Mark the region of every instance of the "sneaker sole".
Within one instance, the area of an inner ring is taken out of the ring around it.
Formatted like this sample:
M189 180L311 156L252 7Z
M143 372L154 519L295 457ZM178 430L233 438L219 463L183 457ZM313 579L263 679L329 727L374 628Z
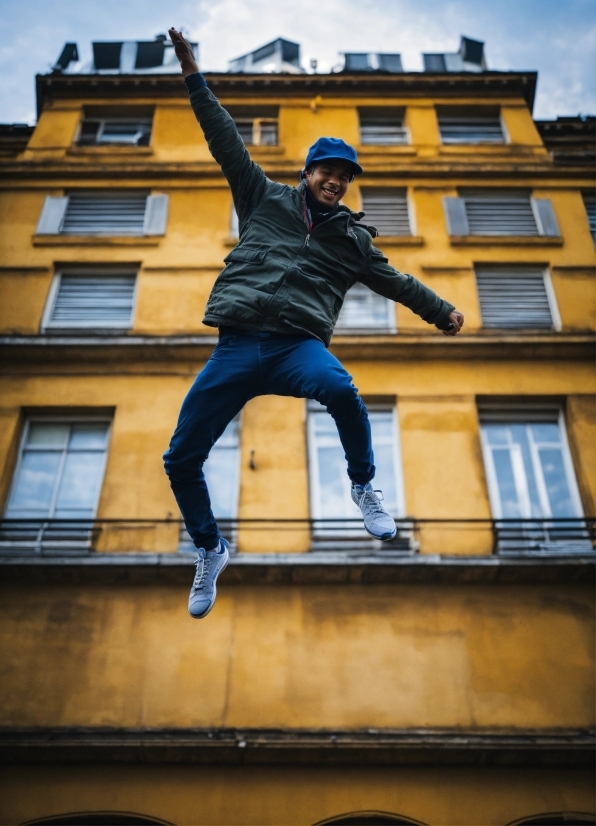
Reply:
M370 531L365 527L365 529L369 535L378 540L383 541L387 541L392 539L396 536L397 532L397 528L396 527L392 533L386 533L382 535L376 535Z
M193 614L188 610L189 615L194 619L201 619L207 616L214 606L216 600L217 592L217 586L216 588L217 579L226 568L228 564L229 560L229 551L227 548L226 551L227 557L221 569L218 573L214 581L214 591L213 600L211 604L206 611L201 614Z

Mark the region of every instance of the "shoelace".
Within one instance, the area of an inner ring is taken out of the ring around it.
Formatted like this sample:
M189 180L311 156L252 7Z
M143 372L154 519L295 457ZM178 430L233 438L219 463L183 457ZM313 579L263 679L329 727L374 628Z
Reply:
M364 505L371 512L378 512L385 513L385 511L381 504L383 497L382 491L378 490L364 490L362 494L359 498L359 505L362 509Z
M208 573L205 556L199 555L195 561L196 571L192 587L193 591L201 590L204 586Z

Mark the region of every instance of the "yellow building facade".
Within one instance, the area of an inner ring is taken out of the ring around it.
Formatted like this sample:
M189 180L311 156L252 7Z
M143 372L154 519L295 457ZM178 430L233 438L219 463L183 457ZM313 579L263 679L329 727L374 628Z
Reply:
M356 147L365 173L351 186L344 202L382 230L375 242L395 267L422 280L466 315L462 335L449 340L407 310L354 287L331 344L370 408L380 484L400 530L394 543L369 542L347 498L342 460L331 418L306 400L270 396L253 399L214 449L208 475L223 530L235 550L210 617L193 623L185 611L193 559L161 461L185 394L216 343L217 331L200 323L209 291L236 239L231 194L201 135L179 75L129 71L69 73L66 68L37 78L39 118L35 128L0 128L0 355L2 359L0 445L2 616L1 823L151 823L216 825L421 824L428 826L593 823L593 596L596 457L593 348L596 325L593 162L588 158L592 120L538 123L531 118L536 74L511 72L208 73L208 85L235 117L253 157L273 180L294 185L308 148L321 135L339 136Z

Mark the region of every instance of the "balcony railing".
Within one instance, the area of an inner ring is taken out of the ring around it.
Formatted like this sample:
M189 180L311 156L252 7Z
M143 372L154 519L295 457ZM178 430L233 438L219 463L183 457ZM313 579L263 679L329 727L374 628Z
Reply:
M219 521L222 534L230 540L233 551L290 553L295 552L339 552L360 554L387 552L394 554L412 555L420 551L427 554L512 555L546 556L551 555L592 554L596 549L596 518L546 520L432 519L396 519L398 531L395 540L387 542L376 541L367 535L360 519L240 519ZM2 519L0 523L0 554L81 555L96 553L191 553L195 550L181 520L105 519L56 520L46 519Z

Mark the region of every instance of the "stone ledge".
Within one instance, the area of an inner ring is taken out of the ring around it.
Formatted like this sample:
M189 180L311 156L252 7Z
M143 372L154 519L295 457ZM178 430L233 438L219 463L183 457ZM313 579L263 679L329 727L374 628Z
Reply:
M447 764L452 765L557 766L594 767L594 731L577 729L533 730L388 729L243 729L239 728L131 729L74 727L62 728L0 728L0 763L100 763L145 764L151 763L246 764L290 763L307 764L361 764L410 765Z
M293 586L312 585L354 585L437 584L441 585L586 584L593 582L596 569L596 555L534 557L530 556L513 557L446 555L442 556L422 555L412 556L389 552L366 553L331 551L290 554L276 553L260 554L238 553L232 555L228 567L219 580L223 587L248 584ZM79 556L41 556L9 555L0 556L0 569L4 584L25 583L31 585L61 584L140 585L178 585L186 587L192 578L194 554L158 554L130 552L126 554L108 553L91 553Z

